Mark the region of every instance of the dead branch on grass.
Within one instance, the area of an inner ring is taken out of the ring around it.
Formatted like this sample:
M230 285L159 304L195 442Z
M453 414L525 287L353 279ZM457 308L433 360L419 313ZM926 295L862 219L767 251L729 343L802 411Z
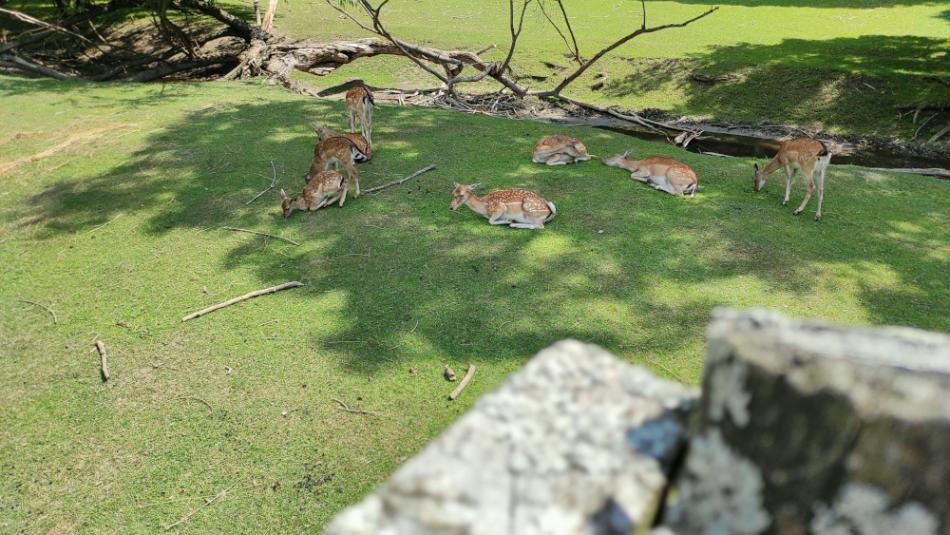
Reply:
M458 385L452 392L449 397L449 399L454 401L458 397L474 376L475 370L475 365L469 364L465 375L461 381Z
M246 206L250 204L266 193L271 190L276 186L277 178L276 168L274 164L273 160L271 160L272 172L272 180L269 186L254 196L253 198L246 202Z
M271 287L264 289L251 292L219 304L214 305L188 315L182 318L182 322L190 320L231 305L260 296L277 292L282 290L304 286L303 282L297 281L292 281L280 285Z
M209 416L213 416L213 408L211 404L205 400L201 398L194 396L186 396L182 397L175 398L181 400L191 400L196 401L201 403L207 407L209 411Z
M95 346L98 351L100 358L100 369L101 375L103 382L107 382L110 377L107 352L105 346L105 344L101 341L96 341Z
M432 164L404 178L362 191L366 194L373 194L393 186L398 185L436 168L435 164Z
M226 226L221 229L232 231L248 233L281 240L292 244L296 246L300 246L300 243L291 239L276 235L264 232L247 229Z
M48 312L51 315L54 325L58 325L58 319L56 314L54 310L47 306L37 302L29 300L21 299L18 301L25 303L31 304L42 308Z
M331 398L331 401L333 401L340 405L341 410L352 413L359 414L363 414L367 415L378 416L379 414L375 412L351 407L341 400L335 398Z
M226 495L237 483L234 483L211 498L206 498L203 505L199 508L190 510L176 522L163 526L163 531L168 531L178 526L185 524L196 513L208 507Z

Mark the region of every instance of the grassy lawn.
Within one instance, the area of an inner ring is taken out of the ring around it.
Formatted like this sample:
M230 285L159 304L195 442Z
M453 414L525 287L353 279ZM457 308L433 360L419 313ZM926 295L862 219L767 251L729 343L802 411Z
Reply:
M276 192L245 204L270 182L272 160L287 191L300 190L314 140L306 121L342 122L340 103L304 98L258 82L96 86L0 77L0 533L154 533L226 488L230 494L192 516L184 530L193 533L293 533L315 531L342 508L361 497L539 349L566 336L596 342L628 361L695 384L700 374L705 326L714 306L769 306L798 317L820 317L851 324L896 324L950 331L950 182L832 165L822 223L782 207L777 175L758 196L751 192L751 160L704 157L598 130L552 126L449 112L384 106L377 111L376 159L362 167L364 188L388 181L435 162L438 169L402 186L348 201L346 206L282 219ZM554 169L530 164L530 149L537 137L560 131L580 136L597 155L633 148L633 152L674 155L694 166L701 178L700 195L691 201L657 193L596 162ZM486 189L522 185L558 203L558 217L542 232L492 227L473 212L448 210L452 182L482 181ZM254 289L299 279L307 286L247 302L183 324L184 314ZM461 371L471 361L480 369L459 402L445 400L452 386L440 377L444 362ZM102 384L92 341L99 338L109 347L113 378ZM297 240L300 246L219 229L226 225L262 230ZM332 398L379 413L377 417L342 412ZM20 300L49 304L58 314L58 325L41 309ZM928 6L880 8L924 12Z
M615 51L571 87L568 94L586 101L635 108L657 108L674 115L700 119L758 124L761 120L835 133L872 134L910 138L918 128L909 118L897 121L895 105L909 102L950 100L950 88L933 79L950 77L950 10L944 1L834 0L799 2L788 0L648 1L648 24L656 25L688 19L717 4L721 11L688 27L642 36ZM477 49L493 43L500 47L484 57L502 60L509 40L506 1L490 0L475 3L465 0L394 1L385 8L384 18L393 34L437 47ZM588 56L641 24L640 3L633 1L573 0L565 4L573 18L582 55ZM546 82L525 82L549 88L560 74L541 63L546 60L568 67L565 44L537 10L531 8L513 65L518 73L553 77ZM365 34L321 1L279 3L277 28L297 38L342 39ZM312 83L325 87L358 76L377 86L432 87L438 82L404 59L390 56L360 60ZM691 73L733 76L730 81L709 85L693 81ZM923 128L918 135L925 140L946 124L946 115ZM250 0L221 0L222 4L245 13L250 5ZM601 91L590 90L596 73L608 74L608 82ZM498 86L484 84L467 90L494 89Z

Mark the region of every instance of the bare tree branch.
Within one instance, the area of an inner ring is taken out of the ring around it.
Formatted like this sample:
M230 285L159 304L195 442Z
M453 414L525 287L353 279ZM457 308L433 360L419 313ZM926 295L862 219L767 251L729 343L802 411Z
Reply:
M705 17L720 9L717 7L712 7L701 14L685 21L678 23L669 24L648 28L644 25L639 29L621 38L599 51L590 59L581 65L565 78L553 90L535 92L531 94L541 97L557 96L566 87L581 75L606 54L635 38L643 34L652 33L672 28L677 28L684 27Z
M578 63L582 63L582 61L577 50L576 38L574 41L574 47L572 48L571 42L569 42L566 35L561 30L557 23L553 20L544 7L544 0L539 0L538 5L541 12L558 34L564 42L569 52ZM570 25L569 20L563 10L563 6L560 0L556 1L561 7L562 11L564 14L564 19L567 23L572 39L574 38Z
M523 0L523 3L519 19L517 31L515 28L514 21L514 0L509 0L509 25L511 37L511 42L508 53L504 61L498 71L503 74L508 67L515 51L518 39L522 31L526 9L532 0Z

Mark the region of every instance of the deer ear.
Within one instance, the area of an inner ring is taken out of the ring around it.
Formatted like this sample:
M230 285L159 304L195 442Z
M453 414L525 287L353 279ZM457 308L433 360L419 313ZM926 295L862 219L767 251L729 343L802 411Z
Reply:
M469 189L473 190L479 188L481 185L481 183L474 183L469 186Z
M453 182L453 187L456 188L460 186L462 185L456 182Z
M280 191L280 195L283 200L285 200L288 198L284 190L282 188Z
M629 149L623 153L622 157L625 158L630 154L631 150Z
M757 163L754 163L754 169L757 173L759 171L759 167Z

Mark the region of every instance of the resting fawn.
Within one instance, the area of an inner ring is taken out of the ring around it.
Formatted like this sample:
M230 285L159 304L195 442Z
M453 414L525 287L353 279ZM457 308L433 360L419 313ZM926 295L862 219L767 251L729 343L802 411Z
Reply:
M655 189L679 196L689 195L694 198L698 190L698 176L688 165L672 158L658 156L654 156L639 160L628 160L629 150L620 155L609 156L603 159L603 163L608 166L623 168L631 172L631 178L648 184Z
M551 166L558 165L564 165L577 162L590 160L592 156L588 154L586 146L581 142L575 138L563 135L547 136L538 141L534 147L532 161L535 163L544 163Z
M355 184L355 197L360 196L359 176L354 164L358 162L367 161L369 157L356 143L345 137L330 137L317 143L314 150L313 160L305 179L309 183L312 178L322 171L334 169L340 164L345 168L347 175L345 190L348 190L351 182ZM345 191L343 196L345 199Z
M554 203L547 201L538 194L522 189L501 189L483 196L476 195L474 191L480 184L463 185L455 183L453 193L453 200L449 207L454 211L464 204L474 211L488 218L491 225L507 225L513 228L544 229L544 224L554 219L556 211Z
M800 170L805 177L807 190L803 201L793 213L798 216L802 213L816 187L818 191L818 203L815 220L820 222L822 215L822 207L824 192L825 176L831 157L831 153L823 142L809 138L796 138L782 142L778 152L766 166L760 169L758 164L754 164L754 191L759 192L763 187L769 175L780 167L784 168L786 175L786 185L783 206L788 205L793 177L796 171Z
M369 143L372 143L372 115L374 104L374 99L372 93L362 80L356 80L354 86L347 91L345 96L350 132L356 132L356 121L359 120L362 134Z
M340 173L331 170L318 172L306 185L301 195L293 198L287 196L283 189L280 190L284 218L288 218L294 210L301 210L314 211L339 200L339 206L343 206L346 194L345 180Z

